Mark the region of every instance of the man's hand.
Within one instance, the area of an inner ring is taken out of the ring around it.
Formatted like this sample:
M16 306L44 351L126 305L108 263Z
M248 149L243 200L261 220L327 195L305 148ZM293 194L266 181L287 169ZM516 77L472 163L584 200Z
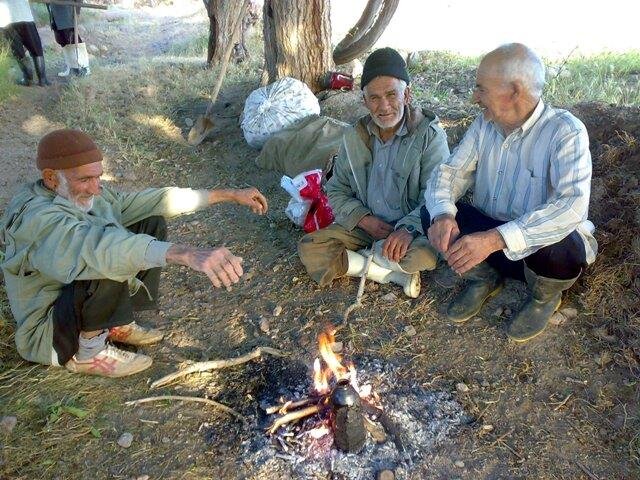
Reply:
M386 239L393 231L393 227L389 224L378 218L372 215L367 215L358 222L358 226L366 232L373 238L376 240Z
M237 203L248 207L256 214L262 215L266 213L268 209L268 205L266 197L255 187L233 190L232 191L232 199Z
M454 243L448 250L445 256L448 263L453 270L460 276L483 261L491 254L506 247L504 240L496 228L488 231L475 233L463 236Z
M441 254L446 254L451 245L456 241L460 233L458 225L454 217L449 214L437 216L427 233L429 241L433 247L437 249Z
M413 236L404 228L400 228L389 235L383 244L382 255L392 261L397 263L401 261L404 257L410 245L413 240Z
M249 188L241 189L215 189L208 192L209 199L208 200L210 205L225 202L234 202L249 207L254 213L262 215L266 213L268 209L268 205L267 200L261 192L253 186Z
M217 289L223 286L227 288L238 282L243 273L242 264L243 259L234 255L227 249L223 247L212 249L197 248L183 245L174 245L168 249L165 260L169 263L178 264L187 266L195 270L206 274Z

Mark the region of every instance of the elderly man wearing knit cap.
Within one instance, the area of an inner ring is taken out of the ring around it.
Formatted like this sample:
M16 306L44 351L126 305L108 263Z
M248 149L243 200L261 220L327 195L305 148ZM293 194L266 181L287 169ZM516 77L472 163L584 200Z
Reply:
M91 138L78 130L57 130L43 137L38 146L37 165L43 174L41 180L26 185L11 201L0 224L0 241L6 248L2 265L8 297L17 323L15 341L19 354L27 360L43 364L64 365L69 371L111 377L121 377L139 372L151 366L152 359L146 355L120 350L106 340L135 345L147 345L163 339L160 331L138 325L133 319L133 311L156 309L160 268L168 263L184 265L206 274L215 287L228 287L237 282L242 274L242 260L224 248L199 248L165 242L166 224L164 218L191 212L219 202L234 202L248 207L259 215L267 212L267 200L257 189L227 190L195 190L170 187L149 189L133 193L121 193L101 184L102 154Z
M420 271L435 269L436 255L424 234L420 219L420 209L424 202L424 192L427 181L433 169L448 157L449 151L445 133L439 125L436 115L426 110L411 106L410 79L404 61L397 51L385 47L373 52L366 60L361 80L364 103L370 113L358 120L354 126L345 133L339 153L334 164L333 174L326 186L328 197L336 219L335 223L324 229L305 235L298 244L299 256L311 277L322 286L330 284L337 276L361 276L365 267L367 251L373 244L374 256L367 273L368 278L380 283L394 283L402 286L405 294L413 298L418 296L420 289Z

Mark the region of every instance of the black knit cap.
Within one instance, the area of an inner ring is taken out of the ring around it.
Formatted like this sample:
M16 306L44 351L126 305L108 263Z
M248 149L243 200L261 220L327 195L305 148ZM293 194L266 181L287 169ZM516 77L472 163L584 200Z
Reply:
M366 60L363 69L361 80L361 90L371 81L378 76L388 76L397 78L404 81L409 85L410 79L406 67L406 63L402 57L396 50L387 47L372 52Z

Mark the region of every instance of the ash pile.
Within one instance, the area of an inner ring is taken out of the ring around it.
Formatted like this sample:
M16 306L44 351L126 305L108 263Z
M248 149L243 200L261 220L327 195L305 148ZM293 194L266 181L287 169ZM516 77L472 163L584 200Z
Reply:
M415 478L415 474L428 466L430 458L437 448L456 436L472 419L449 392L426 390L416 384L409 384L399 376L397 366L375 359L359 358L356 362L358 366L358 381L363 385L370 385L375 396L377 408L366 408L366 402L360 409L366 432L362 444L356 446L357 452L348 453L337 447L337 437L331 427L335 420L335 408L321 408L319 412L294 422L287 423L271 431L270 436L266 432L278 416L265 414L256 419L258 430L242 443L242 460L256 478L320 479L369 480L375 478L377 473L384 470L393 470L396 480ZM290 377L264 390L259 398L262 412L273 411L273 405L284 398L293 403L307 398L312 386L307 375L295 379Z

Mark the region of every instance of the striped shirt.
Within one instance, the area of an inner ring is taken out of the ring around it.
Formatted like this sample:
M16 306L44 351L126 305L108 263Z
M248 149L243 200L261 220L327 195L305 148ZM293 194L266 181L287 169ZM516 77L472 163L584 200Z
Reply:
M559 242L576 229L584 241L587 263L593 263L598 246L593 235L594 225L587 219L592 169L588 135L585 126L569 112L546 106L541 99L528 120L505 138L500 128L481 114L473 123L458 146L447 160L433 172L425 192L426 206L432 219L441 214L457 215L455 203L469 188L473 189L473 205L489 217L507 222L497 228L506 243L505 254L510 260L518 260L528 256L541 248Z

